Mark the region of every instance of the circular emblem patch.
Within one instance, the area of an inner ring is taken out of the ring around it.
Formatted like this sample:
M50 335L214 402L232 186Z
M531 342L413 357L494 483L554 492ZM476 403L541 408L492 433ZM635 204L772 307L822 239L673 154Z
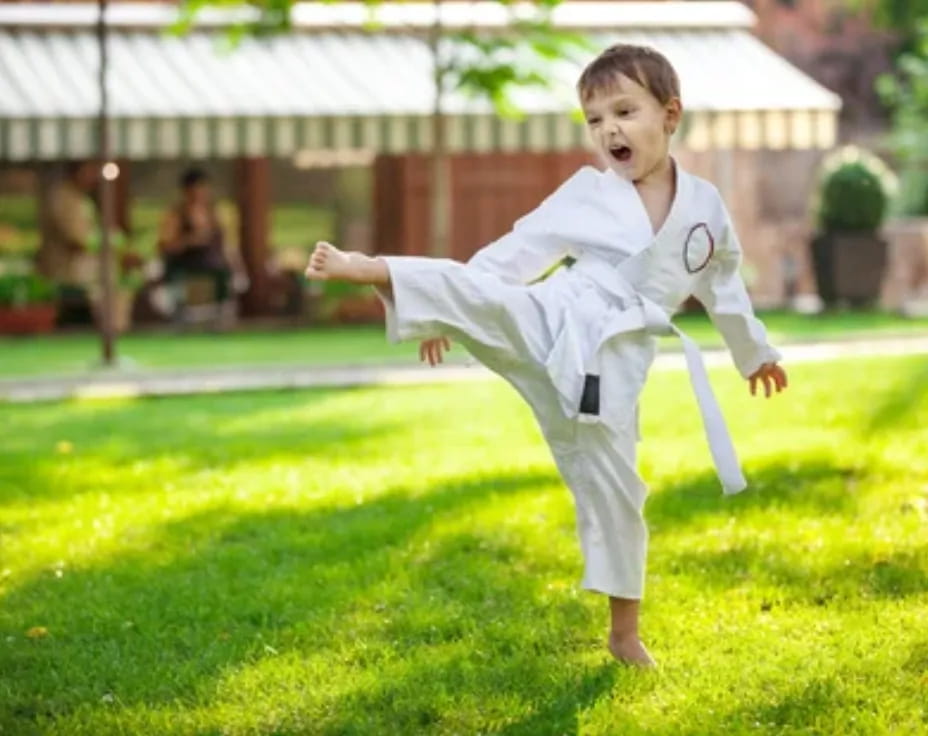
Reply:
M694 274L704 269L708 264L714 252L714 239L706 223L698 223L690 229L685 242L683 252L684 265L688 273Z

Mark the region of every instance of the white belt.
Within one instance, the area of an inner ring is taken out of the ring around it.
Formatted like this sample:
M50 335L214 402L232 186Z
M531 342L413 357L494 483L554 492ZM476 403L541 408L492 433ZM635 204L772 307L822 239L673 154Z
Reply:
M652 300L637 292L615 267L600 259L584 255L570 267L570 271L579 273L588 278L620 304L620 309L604 327L597 346L588 358L595 359L600 347L608 338L621 333L642 330L655 335L676 335L681 341L691 383L697 402L714 464L725 493L732 494L745 490L747 484L741 470L733 444L720 408L711 386L703 357L696 343L673 324L665 310Z

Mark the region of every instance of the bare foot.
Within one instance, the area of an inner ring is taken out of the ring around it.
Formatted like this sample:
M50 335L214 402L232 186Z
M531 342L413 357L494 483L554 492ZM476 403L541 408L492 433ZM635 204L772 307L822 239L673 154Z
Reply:
M345 252L326 242L320 241L316 245L305 272L306 279L315 280L340 280L358 283L372 283L371 259L361 253Z
M637 636L626 636L622 637L615 634L611 634L608 641L608 648L613 657L621 663L643 668L652 668L657 665Z

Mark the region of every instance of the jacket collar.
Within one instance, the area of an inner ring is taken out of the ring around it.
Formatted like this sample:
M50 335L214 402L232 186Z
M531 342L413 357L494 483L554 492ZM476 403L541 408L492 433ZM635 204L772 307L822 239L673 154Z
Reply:
M600 172L603 194L609 201L611 210L620 221L622 229L632 229L635 243L642 249L649 247L674 230L676 225L684 215L686 201L690 194L691 177L681 167L675 158L671 157L675 179L675 193L669 212L664 222L656 233L653 229L647 211L637 189L632 182L620 176L610 168Z

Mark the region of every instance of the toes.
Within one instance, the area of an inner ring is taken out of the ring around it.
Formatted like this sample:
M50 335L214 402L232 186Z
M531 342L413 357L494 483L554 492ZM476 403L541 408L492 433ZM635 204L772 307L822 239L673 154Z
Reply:
M313 280L326 280L330 277L328 274L311 266L305 270L304 274L306 278Z
M310 257L307 270L319 270L323 269L326 263L326 253L320 251L317 245L317 249Z
M637 641L631 643L625 642L615 642L610 639L607 645L608 650L615 659L622 664L630 666L648 669L655 667L656 663L647 651L643 644Z

